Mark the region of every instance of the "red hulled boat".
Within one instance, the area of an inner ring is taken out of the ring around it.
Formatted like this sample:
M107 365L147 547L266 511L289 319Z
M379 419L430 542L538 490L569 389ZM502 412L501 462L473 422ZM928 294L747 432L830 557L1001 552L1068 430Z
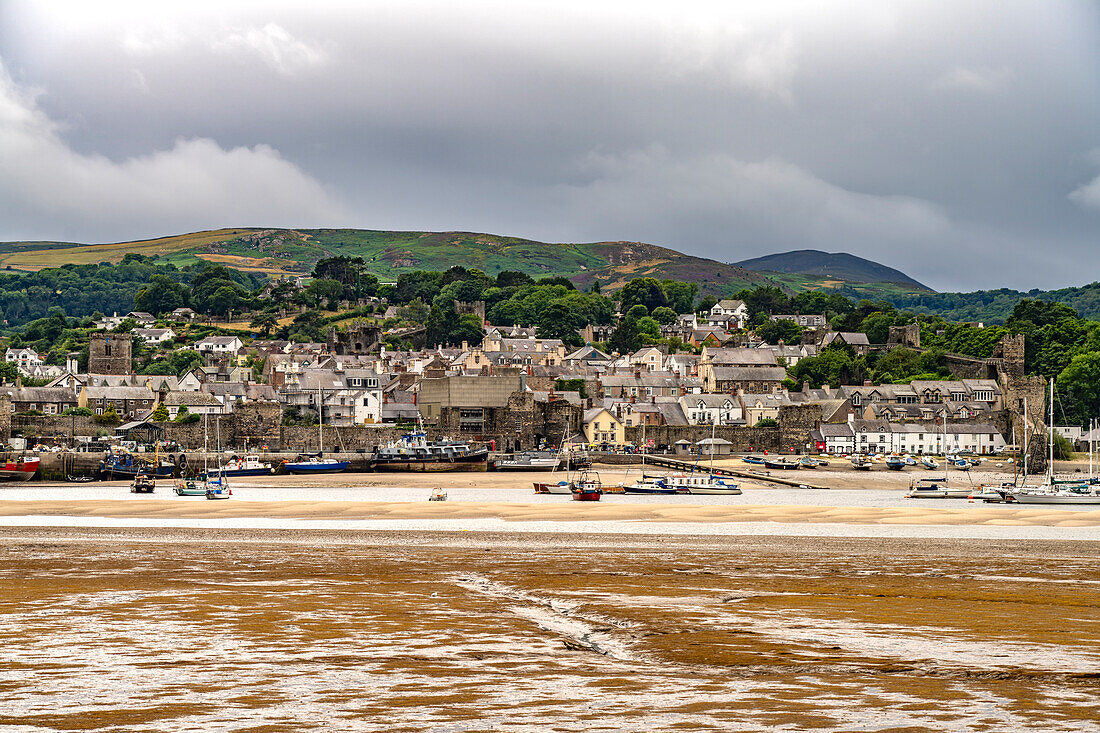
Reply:
M39 467L40 459L36 457L13 460L6 460L0 468L0 481L27 481L31 479L37 471Z

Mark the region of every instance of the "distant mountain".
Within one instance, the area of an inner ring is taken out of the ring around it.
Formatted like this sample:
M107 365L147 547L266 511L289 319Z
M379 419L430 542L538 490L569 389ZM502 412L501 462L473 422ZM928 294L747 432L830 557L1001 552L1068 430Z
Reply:
M828 253L816 250L797 250L745 260L734 264L749 270L801 274L842 281L860 283L895 283L930 292L928 287L899 271L876 262L845 253Z

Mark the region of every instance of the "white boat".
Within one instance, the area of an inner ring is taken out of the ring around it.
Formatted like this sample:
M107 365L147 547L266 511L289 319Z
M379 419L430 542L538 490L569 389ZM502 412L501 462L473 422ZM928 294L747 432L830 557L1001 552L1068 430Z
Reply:
M270 475L275 471L270 463L261 461L259 455L247 455L243 458L234 457L218 470L222 475L233 477Z
M954 488L950 487L946 478L916 478L911 481L909 491L906 495L907 498L967 499L973 492L973 488Z
M563 480L556 483L540 482L534 482L534 489L536 494L570 494L572 489L572 482L567 480Z
M544 471L556 469L561 461L560 456L551 451L523 451L504 456L493 461L493 469L500 471Z
M446 492L440 488L434 488L429 498L429 501L446 501L448 497Z
M652 475L647 475L643 474L642 477L631 484L624 484L622 488L625 493L632 494L673 494L677 493L677 489L669 487L664 484L664 476Z
M1047 482L1034 490L1017 490L1005 493L1005 503L1057 505L1079 505L1100 504L1100 485L1095 478L1063 480L1056 479L1053 472L1054 462L1054 436L1053 427L1050 428ZM1054 380L1050 379L1050 426L1054 425ZM1092 447L1090 442L1090 473Z
M740 495L744 492L735 484L724 477L707 472L670 473L659 481L668 488L675 489L676 493L683 493L696 495Z

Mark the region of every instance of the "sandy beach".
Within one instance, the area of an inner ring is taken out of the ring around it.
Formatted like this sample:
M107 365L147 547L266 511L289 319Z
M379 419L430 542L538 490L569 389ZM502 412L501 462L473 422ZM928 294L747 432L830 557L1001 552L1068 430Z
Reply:
M214 502L171 494L171 481L164 481L154 496L133 497L124 482L101 482L93 484L30 484L0 492L0 517L95 517L155 519L216 519L267 518L313 520L496 520L522 522L785 523L1035 527L1100 527L1100 507L1055 508L989 505L974 501L899 500L913 477L925 476L926 472L853 471L841 465L809 471L777 472L783 479L810 482L833 491L802 492L758 478L738 479L745 494L712 502L703 497L678 497L675 503L652 496L641 502L635 497L608 495L600 503L575 503L565 496L534 502L532 482L548 480L549 473L334 474L322 476L276 476L235 479L233 500ZM891 497L894 506L834 506L833 492L865 491ZM637 478L637 468L630 473L622 467L596 466L605 484L612 485ZM1003 474L975 470L972 475L952 475L955 482L1000 484ZM460 500L429 502L423 500L437 486L458 495ZM96 498L79 498L83 486L95 486ZM785 496L800 493L800 502L784 501ZM477 490L475 498L461 498L466 490ZM745 469L741 462L725 462L728 466Z

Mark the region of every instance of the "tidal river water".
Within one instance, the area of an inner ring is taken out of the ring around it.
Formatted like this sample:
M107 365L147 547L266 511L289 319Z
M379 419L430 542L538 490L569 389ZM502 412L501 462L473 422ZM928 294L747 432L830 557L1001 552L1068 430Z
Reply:
M22 527L0 527L0 728L5 731L303 731L622 731L799 730L1100 731L1100 543L1077 541L718 536L414 531L350 531L302 529Z

